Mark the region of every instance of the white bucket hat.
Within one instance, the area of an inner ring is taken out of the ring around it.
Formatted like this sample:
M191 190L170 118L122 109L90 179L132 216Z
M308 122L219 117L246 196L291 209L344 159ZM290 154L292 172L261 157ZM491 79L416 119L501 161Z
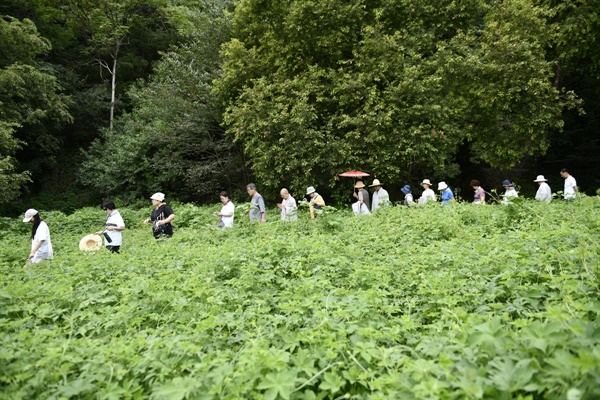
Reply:
M438 190L444 190L448 188L448 185L443 181L438 183Z
M374 179L372 184L370 185L369 186L369 187L382 186L382 185L378 179Z
M158 192L154 194L150 197L150 199L159 201L160 202L164 201L165 195L163 194L164 193Z
M83 251L94 251L99 250L102 246L102 240L100 236L94 234L90 234L85 236L80 240L79 245L79 249Z
M421 183L421 185L426 184L431 186L432 185L429 179L424 179Z
M548 180L546 179L545 179L544 175L538 175L535 181L534 179L534 182L545 182Z
M38 214L38 211L34 209L28 209L25 214L23 221L24 222L30 222L33 217Z
M316 190L313 186L311 186L307 188L306 195L309 195L317 191Z

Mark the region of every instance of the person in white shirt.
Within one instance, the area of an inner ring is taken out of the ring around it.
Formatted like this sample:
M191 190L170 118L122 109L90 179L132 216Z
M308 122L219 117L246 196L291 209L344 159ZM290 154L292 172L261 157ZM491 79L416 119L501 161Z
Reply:
M30 222L32 226L31 240L32 239L31 251L28 257L28 261L32 263L38 263L45 260L49 260L53 258L53 250L51 242L49 229L46 223L41 218L37 210L33 209L28 209L25 214L23 221L25 223Z
M374 191L372 197L372 212L379 208L383 205L390 205L389 195L386 190L382 188L382 184L378 179L374 179L372 184L368 187L374 187Z
M421 186L422 186L424 190L421 196L418 200L418 204L420 205L424 204L429 201L436 201L436 197L434 192L431 188L430 190L431 183L429 179L425 179L421 182Z
M104 231L95 232L96 235L104 235L104 240L105 246L110 252L118 253L122 244L122 232L125 228L125 224L123 219L112 200L107 199L101 204L101 208L107 213L107 217L106 226Z
M277 206L281 211L281 220L286 221L297 221L297 204L295 199L289 192L286 188L281 188L280 194L282 198L282 202L277 204Z
M547 181L543 175L538 175L534 182L538 183L539 187L536 194L535 199L541 202L550 203L552 199L552 192L550 186L546 183Z
M576 198L576 194L579 190L578 191L577 183L574 177L569 173L567 169L562 169L560 173L561 177L565 179L563 195L565 200L571 200Z
M235 207L233 203L231 202L229 194L225 191L223 191L219 194L222 205L221 211L213 213L216 215L221 217L219 221L218 226L222 228L231 228L233 227Z
M406 206L410 207L415 205L414 200L412 193L411 187L407 184L401 188L402 194L403 192L405 196L403 204Z
M502 203L506 205L511 203L510 199L518 198L518 192L515 190L514 185L511 181L507 180L505 180L501 183L505 190L505 194L504 192L503 197Z

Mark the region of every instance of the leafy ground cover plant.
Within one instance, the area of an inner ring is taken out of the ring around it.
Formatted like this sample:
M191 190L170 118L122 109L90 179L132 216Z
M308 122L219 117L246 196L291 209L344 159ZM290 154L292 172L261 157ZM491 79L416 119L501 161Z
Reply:
M234 229L218 230L212 212L221 208L176 204L175 236L170 240L154 241L149 228L140 224L150 210L120 209L127 225L121 254L78 252L78 239L102 225L104 216L99 209L82 209L72 214L42 213L50 227L56 254L54 261L21 269L29 248L28 226L17 220L1 219L3 235L0 239L0 398L164 399L336 399L343 398L472 399L483 398L560 399L592 399L600 397L599 249L600 211L598 197L588 197L569 204L557 201L548 205L524 201L505 206L475 206L471 204L418 208L390 207L369 217L352 215L350 211L333 211L312 221L304 212L297 223L278 222L274 210L269 210L269 223L250 225L246 216L237 215Z

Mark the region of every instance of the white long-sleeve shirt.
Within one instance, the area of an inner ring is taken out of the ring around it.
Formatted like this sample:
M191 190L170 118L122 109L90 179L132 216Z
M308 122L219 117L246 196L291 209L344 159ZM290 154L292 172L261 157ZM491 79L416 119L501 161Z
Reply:
M436 201L436 197L434 191L431 189L427 189L423 191L422 195L418 200L418 204L424 204L428 201Z
M389 203L389 195L388 193L385 189L381 188L377 191L374 191L372 197L372 210L374 211L382 205L388 203Z
M550 203L552 199L552 192L550 187L546 182L542 182L539 186L539 187L536 194L535 199L542 202Z

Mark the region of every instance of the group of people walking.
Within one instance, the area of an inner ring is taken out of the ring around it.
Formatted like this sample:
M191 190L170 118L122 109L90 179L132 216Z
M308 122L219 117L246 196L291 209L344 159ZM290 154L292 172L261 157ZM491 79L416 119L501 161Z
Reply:
M31 239L31 251L28 257L28 263L36 263L53 258L53 250L48 225L42 220L38 211L34 209L27 209L23 222L32 224ZM354 185L353 197L356 201L351 205L355 214L370 214L382 206L391 204L388 193L377 178L367 187L374 188L370 194L363 181L357 181ZM152 223L152 231L155 239L170 238L173 234L172 222L176 217L170 205L165 202L165 194L158 192L149 197L154 207L150 216L142 222L146 225ZM122 242L122 232L125 228L125 223L112 200L105 200L101 205L107 216L105 229L94 233L104 237L105 246L110 252L119 253ZM246 186L246 191L251 199L248 211L250 222L266 223L266 208L264 199L258 192L255 184L251 183ZM402 186L401 191L404 195L403 204L410 207L437 201L437 196L431 188L433 185L429 179L424 179L420 184L423 189L421 196L415 201L410 185ZM282 200L277 206L281 213L281 219L285 221L294 221L298 219L298 204L287 188L282 188L280 192ZM224 229L233 227L235 208L228 193L224 191L219 194L222 205L221 210L213 213L219 217L218 226ZM325 206L325 201L312 185L307 190L303 201L308 205L311 218L317 218L316 210L322 210ZM568 201L576 198L578 191L576 179L565 168L559 173L564 180L563 198ZM543 175L538 175L534 181L539 185L535 199L548 204L552 201L552 191ZM453 192L444 181L438 183L441 204L445 206L456 200ZM508 179L502 182L505 191L502 197L502 203L507 204L519 196L514 184ZM486 193L478 180L471 180L470 185L474 191L473 203L485 205Z

